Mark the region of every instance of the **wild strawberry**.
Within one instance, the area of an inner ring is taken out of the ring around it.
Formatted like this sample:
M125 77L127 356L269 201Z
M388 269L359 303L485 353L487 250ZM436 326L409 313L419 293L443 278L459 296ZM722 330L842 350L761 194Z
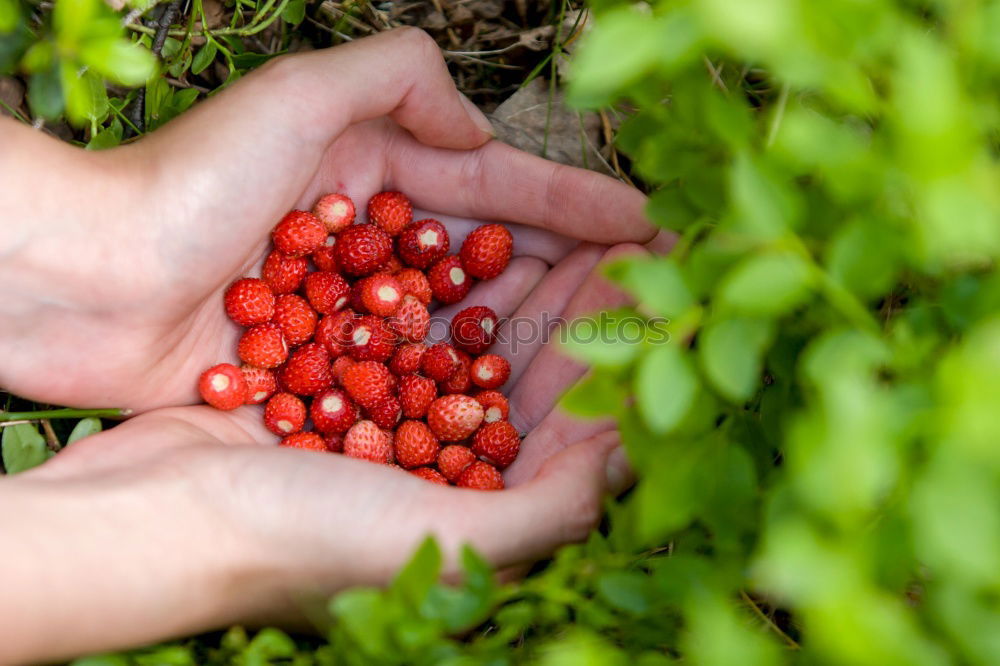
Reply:
M323 346L317 343L306 343L293 352L286 363L278 370L278 376L283 386L289 391L298 395L312 396L321 392L332 384L331 362L329 355Z
M349 299L349 307L360 314L370 314L367 309L362 299L363 278L352 283Z
M426 337L430 328L430 315L427 307L412 295L408 294L403 297L402 303L395 315L388 320L391 328L402 340L414 343L422 342Z
M319 271L323 271L336 273L340 273L340 266L336 254L336 237L330 234L321 246L310 255L313 263Z
M384 266L389 259L392 252L392 239L384 230L374 224L351 225L338 234L336 245L336 255L342 271L350 275L359 276L366 276L375 272Z
M219 410L232 410L244 404L247 400L248 390L247 383L241 370L232 364L222 363L208 369L201 374L198 384L199 391L205 402Z
M499 224L486 224L478 227L469 234L464 241L459 254L463 268L471 277L483 280L493 279L501 274L507 266L511 258L513 241L511 234L505 227Z
M428 280L434 297L443 304L452 304L461 301L468 293L472 286L472 280L464 271L457 255L448 255L431 266L427 273Z
M435 463L440 447L437 439L426 424L421 421L413 420L407 420L400 424L396 431L394 443L395 458L398 464L407 469Z
M453 317L451 325L452 342L458 348L471 354L481 354L494 342L498 319L497 315L491 308L484 306L473 306L462 310Z
M355 313L349 307L322 318L316 328L315 332L314 341L324 346L332 358L337 358L344 355L347 351L347 347L353 342L351 337L356 317Z
M366 408L374 407L378 403L388 397L392 391L392 376L387 367L381 363L370 361L362 361L353 364L344 371L341 384L355 402Z
M324 196L317 201L312 210L313 214L324 224L328 232L332 234L337 233L353 223L356 215L354 203L348 196L337 193L332 193Z
M316 429L325 435L346 432L359 418L358 409L343 390L332 388L317 395L311 404L309 412Z
M497 469L488 463L480 461L476 461L469 465L458 478L456 485L460 487L482 490L500 490L504 489L504 484L503 477Z
M342 453L344 444L344 434L328 434L324 439L324 441L328 451L335 453Z
M308 255L321 246L327 237L327 231L324 225L317 217L310 213L302 211L291 211L277 224L272 232L272 239L276 249L286 255L296 257Z
M449 234L443 224L433 218L414 222L406 227L400 234L397 243L399 255L404 263L416 269L424 269L446 255L450 246Z
M399 258L396 254L391 254L387 262L379 272L385 273L390 275L394 275L399 271L403 269L403 265Z
M485 389L494 389L500 387L508 380L511 370L511 364L504 358L496 354L484 354L473 361L471 372L471 379L474 384Z
M344 375L347 369L354 365L356 362L348 356L344 355L335 359L332 366L332 373L336 382L343 387Z
M397 376L401 376L419 371L422 357L427 350L427 346L421 342L415 343L405 343L398 346L389 364L390 370Z
M437 396L437 387L434 380L414 374L408 374L401 377L399 381L399 393L403 414L406 418L413 419L422 418L426 416L429 406Z
M460 445L449 445L442 448L438 454L437 461L437 466L440 471L448 481L455 482L469 465L476 461L476 457L468 447Z
M240 358L244 363L261 368L270 369L281 365L286 359L288 355L288 347L278 325L272 322L268 322L251 327L244 332L239 341L237 351Z
M390 359L395 349L396 337L383 319L372 315L364 315L355 319L351 335L351 343L347 350L348 354L355 360L363 361L370 360L384 362Z
M439 384L440 389L442 394L468 393L472 385L471 380L471 372L472 360L470 356L464 352L455 350L460 362L459 368L447 379Z
M472 395L483 407L484 411L484 422L490 423L509 419L509 400L499 392L494 390L484 390Z
M328 453L329 450L323 438L319 435L313 432L300 432L286 436L280 441L279 445L285 447Z
M275 297L270 287L262 280L254 278L242 278L229 286L225 293L224 298L225 311L230 319L241 326L247 327L270 321L274 313L275 305Z
M366 410L367 415L370 420L383 429L390 430L395 427L402 417L402 412L400 402L395 396L390 395Z
M241 369L247 384L247 395L246 404L252 405L261 404L272 396L277 391L277 382L274 373L268 370L247 365L243 365Z
M302 429L305 423L307 412L304 402L296 396L286 392L276 394L270 399L265 407L264 416L264 423L268 430L277 435L284 436L298 432Z
M306 276L304 283L306 297L313 308L321 314L329 315L347 306L350 286L344 278L336 273L317 271Z
M480 425L483 418L483 410L481 405L474 399L466 395L453 394L437 398L429 407L427 417L428 424L434 433L440 440L452 442L467 439Z
M422 271L414 268L404 268L397 272L394 276L401 286L404 293L413 295L418 300L425 305L429 305L433 295L427 278Z
M317 322L317 315L306 300L295 294L285 294L278 297L275 303L273 320L280 328L287 344L291 347L299 345L309 340L313 335Z
M262 278L275 294L292 293L298 289L308 270L308 261L301 257L290 257L274 250L266 258L262 268Z
M390 463L392 458L392 445L389 436L370 420L361 420L352 426L345 435L344 440L343 453L349 456L384 464Z
M437 343L428 349L421 358L420 367L423 374L439 382L445 381L461 367L460 359L454 347L448 343Z
M400 192L387 191L376 194L368 201L368 216L371 223L376 224L384 230L391 236L397 236L412 220L412 206L408 198Z
M442 485L449 485L447 479L437 471L430 467L419 467L409 471L409 473L430 482Z
M502 469L511 464L518 455L520 444L520 436L516 429L507 421L499 421L486 424L478 429L473 437L471 449L474 454Z
M379 273L363 279L359 281L361 302L366 310L371 313L383 317L389 317L395 314L398 310L403 297L403 291L399 282L390 275Z

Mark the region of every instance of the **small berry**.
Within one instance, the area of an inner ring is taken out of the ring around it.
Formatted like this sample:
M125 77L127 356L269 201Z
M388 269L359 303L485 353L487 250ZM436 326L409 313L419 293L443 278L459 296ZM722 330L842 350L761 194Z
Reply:
M428 424L434 433L440 440L452 442L467 439L480 425L483 418L483 410L481 405L474 399L466 395L453 394L437 398L429 407L427 417Z
M371 313L383 317L390 317L396 313L400 306L403 296L403 291L399 282L390 275L379 273L366 278L360 281L360 300L366 310Z
M329 450L323 437L313 432L299 432L287 436L282 439L279 444L280 446L307 450L327 453Z
M405 343L398 346L389 364L390 370L398 376L401 376L419 371L422 357L427 349L427 345L421 342L415 343Z
M383 429L390 430L395 427L402 417L402 412L400 401L394 396L390 395L377 403L367 410L368 418L377 425Z
M201 374L198 384L199 391L205 402L219 410L232 410L246 403L248 392L248 385L241 370L232 364L222 363L208 369Z
M262 268L262 278L276 295L294 292L299 288L308 270L308 261L302 257L290 257L274 250L266 258Z
M306 343L293 352L286 363L278 370L278 376L283 386L289 391L298 395L312 396L321 392L332 384L332 377L330 356L324 347L317 343Z
M434 380L414 374L408 374L401 377L399 381L399 392L403 415L410 419L424 418L431 404L437 396L437 387Z
M413 296L408 294L402 298L402 303L395 315L389 321L391 328L402 340L413 343L420 343L427 337L430 327L430 314L426 306Z
M336 255L342 271L350 275L359 276L364 276L372 274L384 266L389 259L392 252L392 238L378 226L371 224L349 226L338 234L336 245Z
M325 435L343 433L347 431L359 418L358 409L343 390L332 388L317 395L311 404L309 412L316 429Z
M486 424L477 430L473 438L471 449L474 454L502 469L511 464L518 455L520 444L520 437L516 429L507 421L498 421L493 423Z
M344 371L341 383L353 400L363 407L370 408L386 398L392 393L392 375L384 364L373 361L362 361L353 364Z
M400 233L397 244L400 257L405 264L417 269L425 269L446 255L450 246L449 234L443 224L433 219L426 219L414 222L408 226Z
M349 355L356 360L363 361L375 361L384 362L390 359L395 349L396 337L383 318L372 315L363 315L355 320L351 335L351 344L347 350Z
M399 257L395 254L391 254L387 262L379 272L382 272L390 275L394 275L404 267Z
M429 305L433 296L430 285L425 274L420 270L413 268L404 268L397 272L394 276L401 286L404 293L413 295L418 300L425 305Z
M502 490L504 487L503 477L497 469L488 463L480 461L476 461L469 465L458 478L456 485L460 487L482 490Z
M343 387L343 385L345 371L356 363L356 362L348 356L344 355L336 358L332 366L332 373L336 382Z
M271 397L277 390L277 379L272 371L247 365L243 365L241 370L247 383L247 395L246 404L252 405L261 404Z
M509 400L499 392L494 390L485 390L477 392L473 397L483 406L484 412L484 422L489 423L509 419Z
M335 313L347 305L350 287L346 280L339 274L322 271L317 271L309 274L304 280L305 294L310 304L318 313L327 315Z
M317 217L310 213L302 211L291 211L277 224L272 232L272 239L276 249L286 255L296 257L308 255L321 246L327 237L327 231L324 225Z
M244 363L261 368L270 369L280 365L288 358L288 348L279 326L271 321L251 327L244 332L238 343L237 352L239 357Z
M430 482L442 485L449 485L447 479L437 471L430 467L419 467L409 471L411 474Z
M458 348L471 354L481 354L494 342L498 321L497 315L491 308L484 306L473 306L462 310L454 316L451 325L452 342Z
M407 420L400 424L396 431L394 443L395 458L398 464L407 469L435 463L440 447L437 439L426 424L421 421L413 420Z
M348 196L337 193L332 193L324 196L317 201L312 210L313 214L325 225L327 231L332 234L337 233L353 223L356 215L354 203Z
M449 445L442 448L439 453L437 459L437 467L448 481L455 482L459 478L464 470L471 464L476 461L476 457L468 447L460 445Z
M461 367L461 361L454 347L448 343L437 343L428 349L421 358L420 366L422 373L438 382L444 382Z
M291 348L308 341L313 335L317 322L317 314L306 300L295 294L285 294L276 298L273 321L280 327L286 342Z
M447 379L439 384L442 394L467 394L472 387L471 374L472 359L469 355L462 351L456 351L460 364L459 368Z
M224 298L225 311L230 319L241 326L247 327L270 321L275 312L275 296L270 287L262 280L254 278L242 278L229 286L225 293Z
M343 453L349 456L384 464L390 463L392 459L392 444L389 436L370 420L360 420L349 429L344 438Z
M268 430L277 435L284 436L298 432L302 429L305 423L307 411L303 401L296 396L286 392L276 394L270 399L265 407L264 416L264 423Z
M324 441L327 448L330 452L337 453L342 453L344 444L344 434L330 434L325 437Z
M461 301L470 291L472 284L472 280L464 271L457 255L448 255L432 265L427 274L428 279L434 297L443 304L452 304Z
M508 380L511 370L511 364L504 358L496 354L484 354L473 361L471 372L471 379L474 384L485 389L494 389L500 387Z
M391 236L397 236L412 220L412 206L408 198L400 192L387 191L376 194L368 201L368 216L371 223L376 224Z
M512 255L513 240L510 232L503 226L499 224L488 224L478 227L469 234L463 243L459 254L463 268L471 277L483 280L493 279L500 275L508 265Z
M336 237L330 234L321 246L310 255L313 263L319 271L323 271L336 273L340 273L340 266L336 254Z
M348 308L322 318L316 328L315 332L314 341L323 345L333 359L344 355L352 341L351 336L356 318L355 313Z

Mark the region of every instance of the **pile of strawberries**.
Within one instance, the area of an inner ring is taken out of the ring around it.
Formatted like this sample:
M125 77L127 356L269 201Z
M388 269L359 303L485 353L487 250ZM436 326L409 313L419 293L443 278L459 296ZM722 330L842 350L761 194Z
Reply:
M512 252L512 235L500 224L478 226L464 241L458 254L448 254L450 243L446 228L436 219L413 220L411 202L400 192L381 192L368 201L368 224L355 224L355 203L340 193L321 197L311 212L291 211L272 231L273 250L264 261L261 278L241 278L228 287L224 298L227 317L245 329L237 348L242 367L224 363L208 369L200 377L199 390L206 403L223 410L265 403L263 423L289 447L338 453L406 469L428 481L480 489L503 489L501 472L519 453L520 436L508 420L508 400L497 390L509 379L510 363L498 354L485 353L495 339L498 317L488 306L465 307L450 322L451 342L425 343L430 327L429 303L454 304L465 298L475 281L497 278L508 265Z

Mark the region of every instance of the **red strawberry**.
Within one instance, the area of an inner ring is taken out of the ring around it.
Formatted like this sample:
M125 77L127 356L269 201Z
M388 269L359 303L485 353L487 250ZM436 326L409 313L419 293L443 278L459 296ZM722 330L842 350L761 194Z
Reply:
M321 246L310 255L314 265L318 270L327 272L340 273L340 268L336 253L336 236L330 235Z
M372 274L384 266L388 261L392 252L392 238L378 226L370 224L348 226L337 236L336 255L342 271L348 274L358 276L364 276Z
M241 370L232 364L222 363L208 369L201 374L198 384L199 391L205 402L217 409L229 411L245 404L248 394L248 385Z
M434 297L443 304L452 304L461 301L468 293L472 285L472 280L464 271L457 255L448 255L435 263L428 271L427 275Z
M353 282L349 297L349 307L360 314L370 314L364 304L361 297L363 285L363 279Z
M344 434L332 434L325 437L325 445L330 452L339 453L343 453L344 441Z
M389 396L392 392L392 375L386 366L381 363L370 361L362 361L352 365L344 371L342 385L355 402L366 408L372 407Z
M398 346L390 362L389 366L391 371L398 376L417 372L420 368L422 358L428 347L422 342L417 343L405 343Z
M355 361L348 356L337 357L332 366L332 373L336 382L342 386L344 381L344 375L347 369L354 365Z
M472 231L463 243L460 251L461 263L466 272L474 278L485 280L493 279L500 275L507 266L511 258L513 241L511 234L505 227L499 224L487 224L479 227Z
M354 312L348 308L322 318L316 328L314 340L324 346L333 359L342 356L347 352L347 348L352 342L352 333L356 317Z
M476 457L468 447L460 445L449 445L442 448L437 457L437 467L448 481L455 482L459 478L464 470L471 464L476 461Z
M457 348L472 354L481 354L494 342L497 327L498 317L492 309L485 306L473 306L462 310L454 316L451 325L452 342Z
M471 372L472 360L470 356L464 352L460 351L456 351L460 364L459 368L447 379L439 384L442 394L454 394L458 393L467 394L471 387Z
M414 343L422 342L426 337L430 328L430 314L425 305L412 295L408 294L403 297L402 303L394 317L389 320L390 326L402 340Z
M325 435L343 433L347 431L359 418L358 409L343 390L332 388L318 394L311 404L309 412L316 429Z
M231 320L240 325L246 327L270 321L275 312L275 297L270 287L263 280L252 278L242 278L229 286L224 295L224 304L227 315Z
M305 424L307 410L301 399L290 393L276 393L266 404L264 414L264 423L268 430L277 435L284 436L299 432Z
M390 395L366 410L369 419L383 429L390 430L395 427L402 417L402 412L400 402L395 396Z
M390 275L394 275L399 271L403 269L403 265L398 256L393 253L380 271L379 271Z
M412 206L408 198L400 192L387 191L376 194L368 201L368 216L371 223L376 224L384 230L391 236L397 236L412 220Z
M473 397L484 407L484 422L489 423L509 419L509 403L506 397L499 392L494 390L485 390L477 392Z
M345 435L344 440L343 453L349 456L367 460L378 463L387 464L391 462L392 448L390 437L371 421L367 420L362 420L353 425Z
M390 275L379 273L366 278L360 281L360 300L366 310L371 313L383 317L389 317L395 314L399 308L403 295L403 291L399 282Z
M299 345L309 340L313 335L317 322L317 315L306 300L295 294L285 294L278 297L275 303L273 320L280 328L287 344L291 347Z
M395 458L398 464L405 468L409 469L420 466L433 464L441 447L428 426L421 421L413 420L407 420L400 424L396 431L394 443Z
M313 214L324 224L328 232L332 234L340 231L353 223L356 213L354 203L348 196L337 193L332 193L324 196L317 201L312 210Z
M349 355L356 360L363 361L370 360L384 362L390 359L395 349L396 337L382 318L372 315L364 315L355 320L351 336L351 344L347 350Z
M448 480L437 471L430 467L419 467L410 471L411 474L425 480L442 485L449 485Z
M457 480L456 485L460 487L482 490L500 490L504 489L504 484L503 477L497 469L488 463L480 461L476 461L469 465Z
M496 354L485 354L475 359L472 365L471 374L471 381L478 386L487 389L494 389L499 387L507 381L510 375L511 365L505 358Z
M406 418L415 419L425 417L430 405L437 396L437 387L434 380L414 374L410 374L401 376L399 390L400 398L403 414Z
M420 364L421 370L425 375L439 382L445 381L461 367L461 361L454 347L447 343L437 343L428 349L422 356Z
M330 356L322 345L317 343L306 343L293 352L286 363L278 370L278 376L283 386L289 391L298 395L312 396L321 392L332 384L332 377Z
M422 271L414 268L404 268L394 275L394 276L401 286L404 293L413 295L418 300L425 305L429 305L433 295L427 278Z
M400 233L397 244L400 258L408 265L418 269L424 269L446 255L450 246L450 241L448 233L443 224L433 218L414 222L408 226Z
M518 455L520 444L520 436L516 429L507 421L498 421L483 425L474 435L471 449L474 454L502 469L511 464Z
M274 368L282 364L288 356L288 348L279 326L272 322L260 324L246 330L241 337L238 344L238 355L243 362L249 365L267 369Z
M262 268L262 278L269 286L275 294L292 293L298 289L308 270L308 261L301 257L288 257L274 250L266 258Z
M350 286L344 278L336 273L319 271L308 274L304 281L305 292L307 299L314 309L321 314L329 315L347 306Z
M280 446L327 453L329 450L323 438L319 435L313 432L300 432L284 437L279 444Z
M277 389L277 381L274 373L269 370L246 365L240 367L247 384L247 397L246 404L252 405L261 404L273 395Z
M318 218L310 213L302 211L291 211L277 224L272 232L272 239L276 249L286 255L296 257L308 255L321 246L327 237L327 229Z
M427 422L434 433L440 440L452 442L467 439L480 425L483 418L483 410L481 405L474 399L466 395L453 394L438 398L428 407Z

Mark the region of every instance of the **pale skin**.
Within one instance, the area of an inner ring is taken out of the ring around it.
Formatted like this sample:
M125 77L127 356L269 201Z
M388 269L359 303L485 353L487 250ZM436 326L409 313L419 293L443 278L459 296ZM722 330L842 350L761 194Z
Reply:
M399 30L337 48L279 59L132 146L99 153L87 153L0 118L0 286L0 384L15 394L58 405L134 408L140 415L111 430L75 444L40 468L0 480L0 532L3 536L0 663L51 660L134 645L237 623L302 625L311 603L350 585L385 583L428 533L440 540L452 575L460 545L470 543L498 567L514 567L544 556L563 543L582 539L600 517L602 497L628 484L628 469L611 424L578 421L557 410L554 403L585 370L538 341L496 351L512 359L511 422L528 435L519 458L505 473L508 491L490 493L437 486L388 467L339 456L278 448L254 406L223 413L198 404L195 381L201 370L220 361L234 362L238 328L225 318L220 296L231 280L252 273L266 249L270 227L290 208L307 209L325 192L342 191L360 204L384 188L410 193L417 207L446 222L455 248L480 219L513 222L515 257L502 277L476 286L466 301L492 306L501 317L573 316L620 303L623 297L594 271L602 260L642 249L656 234L643 218L644 196L610 178L549 163L490 140L485 119L457 93L434 43L418 30Z

